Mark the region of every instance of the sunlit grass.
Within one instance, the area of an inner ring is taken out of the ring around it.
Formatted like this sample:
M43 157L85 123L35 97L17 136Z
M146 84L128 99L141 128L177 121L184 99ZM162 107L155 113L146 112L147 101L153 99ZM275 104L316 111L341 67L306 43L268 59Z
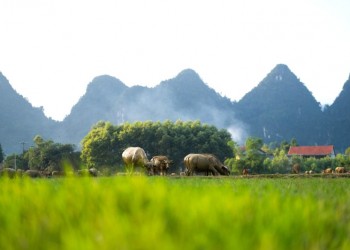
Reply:
M58 179L0 179L0 249L347 249L350 244L350 202L349 179L241 179L219 178L167 178L136 176L121 176L106 178L77 178L73 177Z

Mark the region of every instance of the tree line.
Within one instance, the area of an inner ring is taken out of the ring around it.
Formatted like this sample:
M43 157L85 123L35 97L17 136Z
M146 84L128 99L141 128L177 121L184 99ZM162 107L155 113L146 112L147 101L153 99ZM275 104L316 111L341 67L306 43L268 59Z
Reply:
M233 157L233 152L229 144L231 137L230 133L224 129L219 130L214 126L202 123L198 121L179 121L174 122L170 121L158 122L154 122L148 121L144 122L126 123L119 125L114 125L109 122L101 121L94 125L89 132L83 139L81 143L81 151L76 151L74 145L56 143L51 140L45 140L40 136L34 137L34 146L30 148L22 154L16 155L15 154L7 156L4 163L4 167L16 167L21 169L52 170L63 171L65 165L70 164L73 169L86 168L95 168L107 174L117 171L124 171L124 164L122 160L122 153L127 147L134 146L142 147L145 151L149 159L154 156L159 155L167 155L173 162L169 170L178 172L179 168L183 168L183 160L184 156L190 153L211 153L216 155L220 160L224 161L228 157Z
M228 144L231 140L231 134L225 129L220 130L213 126L202 123L198 121L179 121L174 122L170 121L160 122L154 122L148 121L144 122L126 123L114 126L109 122L100 122L95 125L85 137L82 142L81 160L89 167L101 168L110 167L124 167L121 156L123 151L128 147L133 146L138 146L143 148L149 158L158 155L167 155L173 162L172 166L170 167L171 171L177 171L183 164L183 159L185 155L195 152L202 153L210 153L214 154L224 162L225 157L233 157L233 152Z
M76 150L75 146L71 144L64 144L56 143L51 140L45 140L42 136L38 135L33 138L34 146L29 148L28 150L23 150L22 154L13 154L6 156L6 157L3 163L3 168L9 168L26 170L30 169L34 170L47 171L63 171L66 166L70 168L77 169L81 166L80 152Z
M290 142L284 141L279 143L273 142L269 144L265 144L261 138L249 137L246 141L244 147L236 145L233 147L235 158L228 159L224 162L231 167L233 173L242 173L243 169L249 169L251 173L264 174L280 173L282 174L291 173L294 165L299 165L301 172L310 171L315 173L319 173L328 168L334 169L337 167L345 167L349 172L350 168L350 147L346 150L344 154L339 153L333 158L329 156L320 158L296 156L288 156L288 151L291 146L298 146L296 139L292 139Z
M210 153L216 155L225 165L229 166L233 174L241 174L243 169L249 169L253 173L290 173L293 164L299 164L302 171L310 170L320 173L323 169L341 166L350 167L350 148L343 154L337 154L335 158L327 157L319 159L313 158L304 158L296 156L288 157L287 154L290 146L296 146L298 142L294 139L288 142L264 144L262 138L248 137L244 145L240 145L231 139L230 133L225 129L219 129L211 125L203 124L199 121L178 121L174 122L170 121L158 122L148 121L144 122L126 123L119 125L114 125L109 122L101 121L94 125L81 142L81 151L77 151L75 145L55 143L51 140L44 140L40 135L33 138L34 146L18 155L14 154L4 157L0 144L0 163L4 159L3 167L19 168L24 170L29 169L56 171L63 171L66 165L74 169L93 167L107 174L119 171L124 171L124 166L121 155L126 148L132 146L138 146L143 148L149 158L158 155L167 155L173 162L170 171L177 172L184 170L183 161L184 156L190 153Z

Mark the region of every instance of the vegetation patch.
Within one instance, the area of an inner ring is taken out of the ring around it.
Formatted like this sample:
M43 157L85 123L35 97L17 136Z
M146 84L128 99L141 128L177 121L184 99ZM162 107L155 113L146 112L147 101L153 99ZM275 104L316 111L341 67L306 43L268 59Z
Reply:
M132 176L118 176L106 178L70 177L55 179L40 179L20 178L16 179L0 178L0 249L7 249L233 249L347 249L350 243L350 211L349 188L350 180L346 178L233 178L229 177L211 178L175 178Z

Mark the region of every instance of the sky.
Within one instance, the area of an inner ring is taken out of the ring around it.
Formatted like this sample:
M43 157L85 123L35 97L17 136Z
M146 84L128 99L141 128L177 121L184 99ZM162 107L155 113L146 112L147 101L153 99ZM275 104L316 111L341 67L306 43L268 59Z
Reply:
M190 68L196 71L207 85L233 101L238 101L251 90L279 63L286 64L313 94L317 101L323 104L331 104L339 94L350 73L350 0L247 0L243 1L229 0L32 0L0 0L0 71L7 78L14 89L36 107L43 107L46 115L56 120L61 120L70 113L71 108L85 92L88 85L96 76L107 74L116 77L128 86L138 85L152 87L158 85L161 81L173 78L184 69Z

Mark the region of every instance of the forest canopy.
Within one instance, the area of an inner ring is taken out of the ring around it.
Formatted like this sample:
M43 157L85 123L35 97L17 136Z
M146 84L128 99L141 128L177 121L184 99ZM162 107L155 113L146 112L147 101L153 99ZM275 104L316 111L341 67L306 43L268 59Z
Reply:
M182 166L184 156L190 153L210 153L216 155L222 162L228 157L233 157L233 152L229 144L231 137L230 133L224 129L219 130L215 126L204 124L198 121L179 121L174 122L170 121L158 122L147 121L145 122L125 123L121 125L113 125L109 122L99 121L82 140L82 148L81 157L84 163L89 167L101 168L113 166L117 167L123 165L121 154L127 147L134 146L142 147L145 151L149 159L156 155L167 155L173 162L172 168Z

